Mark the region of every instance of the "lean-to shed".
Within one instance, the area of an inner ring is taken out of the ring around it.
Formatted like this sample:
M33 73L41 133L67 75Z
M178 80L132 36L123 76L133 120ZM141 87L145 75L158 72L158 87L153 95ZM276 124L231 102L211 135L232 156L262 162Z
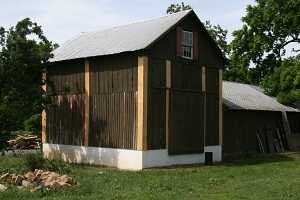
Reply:
M206 151L214 161L222 161L222 71L225 61L220 50L208 33L193 10L189 10L165 16L158 18L83 34L67 42L55 50L47 74L47 92L52 95L52 102L43 113L43 153L46 158L58 158L70 162L112 166L124 169L132 169L136 170L151 167L184 164L204 163Z
M275 98L265 95L262 89L256 86L227 81L223 81L223 91L224 113L224 130L223 128L224 135L223 152L226 154L238 153L255 152L259 151L259 141L263 143L268 139L268 151L275 151L273 148L275 143L271 142L270 135L265 135L266 131L270 131L270 134L274 134L277 139L276 132L278 130L282 132L284 127L283 122L283 116L286 115L287 121L289 124L291 130L291 134L295 134L300 133L299 125L300 119L300 113L297 109L280 104ZM263 151L267 151L266 147ZM256 134L263 134L259 136Z

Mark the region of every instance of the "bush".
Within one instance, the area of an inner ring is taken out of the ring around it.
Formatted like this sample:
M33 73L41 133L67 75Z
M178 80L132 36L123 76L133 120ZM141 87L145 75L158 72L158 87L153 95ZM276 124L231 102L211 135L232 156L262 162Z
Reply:
M24 165L26 169L27 170L34 171L35 169L39 169L53 171L60 173L60 174L69 173L71 172L71 166L68 164L60 160L50 160L43 158L42 154L40 153L36 153L38 154L27 154L25 157L25 161Z
M42 121L41 116L41 114L36 114L34 115L33 115L28 119L24 121L24 127L25 131L35 132L33 133L38 134L41 132L41 119Z

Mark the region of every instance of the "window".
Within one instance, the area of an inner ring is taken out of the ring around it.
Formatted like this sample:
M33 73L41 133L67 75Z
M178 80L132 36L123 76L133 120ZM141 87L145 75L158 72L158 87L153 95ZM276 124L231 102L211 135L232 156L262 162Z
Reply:
M182 51L182 57L186 58L193 59L193 32L186 31L182 31L182 38L181 42L182 41L181 45Z

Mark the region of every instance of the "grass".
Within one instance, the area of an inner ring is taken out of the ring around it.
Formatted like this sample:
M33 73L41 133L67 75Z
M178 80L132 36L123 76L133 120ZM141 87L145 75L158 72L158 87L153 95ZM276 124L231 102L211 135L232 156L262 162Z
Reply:
M39 191L35 193L19 190L14 187L10 186L7 191L0 193L0 199L14 200L15 199L26 199L36 200L40 199L59 200L67 199L71 200L128 199L134 200L138 199L145 200L149 199L178 200L186 199L191 200L197 199L230 200L235 199L239 200L250 199L268 200L287 199L300 199L300 154L295 154L265 155L253 156L244 160L228 162L213 166L200 166L180 167L165 169L150 169L139 172L120 171L113 169L82 166L70 166L70 172L68 175L72 176L79 184L69 189L58 192ZM0 171L20 171L24 162L24 157L0 156Z

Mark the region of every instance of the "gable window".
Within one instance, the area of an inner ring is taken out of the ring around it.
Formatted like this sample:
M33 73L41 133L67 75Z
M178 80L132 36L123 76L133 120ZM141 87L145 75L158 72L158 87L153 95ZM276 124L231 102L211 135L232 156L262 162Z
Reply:
M182 31L181 43L182 55L183 58L193 59L193 32L186 31Z

